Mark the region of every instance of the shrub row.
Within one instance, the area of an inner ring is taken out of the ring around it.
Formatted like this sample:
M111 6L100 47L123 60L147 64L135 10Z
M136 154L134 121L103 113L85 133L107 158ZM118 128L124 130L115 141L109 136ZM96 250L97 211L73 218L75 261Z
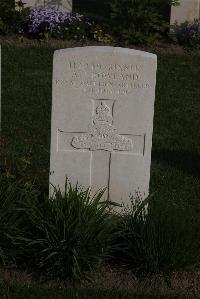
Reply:
M17 11L15 10L13 1L2 0L0 4L0 34L8 34L12 33L17 34L21 36L27 36L32 38L36 38L42 40L46 40L50 37L61 39L74 39L78 40L93 39L99 41L103 41L107 42L112 41L112 37L104 33L103 29L93 21L86 17L77 13L70 14L66 12L58 11L52 8L43 9L39 8L25 8L22 1L17 2L19 6Z
M154 196L149 200L149 213L145 214L144 203L131 199L129 208L124 207L124 212L119 215L112 211L112 205L101 201L103 191L92 198L89 190L83 190L77 186L72 186L67 182L64 194L55 189L54 199L50 199L42 194L30 183L17 182L10 184L1 181L0 198L0 263L2 267L21 270L28 270L46 279L81 279L88 271L93 270L106 263L123 267L132 271L137 275L145 275L163 272L168 274L175 270L184 269L199 263L200 234L199 229L200 220L188 203L184 202L175 202L171 198L167 202Z
M174 41L184 46L200 49L200 21L195 19L194 23L185 23L179 26L175 25L171 31L169 24L170 12L170 5L178 5L178 0L126 0L94 1L88 0L84 5L78 1L74 2L75 10L83 12L84 16L77 13L71 14L57 11L51 8L47 9L42 9L34 8L30 10L23 7L23 2L18 0L19 10L14 10L14 0L2 0L0 4L0 34L15 33L15 34L26 35L32 38L37 38L41 40L47 40L51 37L61 39L72 39L79 40L92 39L103 42L109 43L115 40L118 44L124 45L133 44L151 44L161 39Z
M127 44L147 44L152 43L162 38L166 38L169 31L169 23L170 5L174 4L178 1L164 0L122 0L114 0L110 1L111 11L111 17L114 24L113 28L113 32L118 38L120 42Z

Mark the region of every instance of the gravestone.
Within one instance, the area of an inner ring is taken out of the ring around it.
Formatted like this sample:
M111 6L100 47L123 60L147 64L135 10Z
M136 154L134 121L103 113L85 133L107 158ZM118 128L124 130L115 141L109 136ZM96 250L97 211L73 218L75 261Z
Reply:
M172 6L171 11L171 18L170 22L172 26L176 21L179 24L183 23L186 21L192 22L200 17L200 0L180 0L180 5L176 6Z
M1 44L0 46L0 133L1 131Z
M139 193L142 199L148 195L150 172L154 106L157 62L156 55L140 51L114 47L84 47L56 51L54 55L53 68L53 98L52 109L51 142L50 184L63 190L66 176L72 184L78 183L84 187L90 186L93 194L98 190L105 187L106 191L104 195L109 200L119 203L129 201L129 195ZM51 195L54 188L50 188Z
M24 7L36 7L47 8L52 7L58 10L62 11L71 12L72 10L72 0L22 0L23 3L25 3ZM18 0L15 1L18 2Z

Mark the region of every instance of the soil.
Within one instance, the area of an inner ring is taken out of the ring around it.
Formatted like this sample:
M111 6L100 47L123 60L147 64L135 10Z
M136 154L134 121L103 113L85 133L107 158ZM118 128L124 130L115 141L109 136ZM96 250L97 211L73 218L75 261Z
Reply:
M47 41L40 41L23 37L24 38L14 35L7 36L0 36L0 45L5 46L12 46L26 48L34 47L39 48L41 47L58 49L63 48L68 48L88 46L120 46L115 43L107 44L90 40L84 41L68 40L64 40L50 39ZM160 42L150 46L129 45L128 48L136 49L154 53L158 54L159 53L180 54L180 55L184 54L191 55L200 55L200 50L195 50L187 49L179 45L171 43Z
M176 272L172 273L167 276L162 274L153 275L139 278L130 272L118 269L102 268L100 271L86 276L87 280L85 281L74 283L67 281L50 281L46 282L35 280L32 275L25 272L9 271L8 270L0 272L0 282L2 282L8 286L16 285L23 286L29 286L49 288L69 288L73 287L78 288L84 288L99 289L110 290L114 289L121 290L125 290L131 293L140 294L167 296L173 295L174 296L178 295L189 296L193 296L199 299L200 289L200 270L193 270L181 272Z

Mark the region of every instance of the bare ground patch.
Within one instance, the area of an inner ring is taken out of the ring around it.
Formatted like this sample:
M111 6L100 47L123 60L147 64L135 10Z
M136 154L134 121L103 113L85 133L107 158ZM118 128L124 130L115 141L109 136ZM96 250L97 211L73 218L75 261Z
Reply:
M72 283L68 281L64 281L60 282L56 281L44 282L35 280L32 275L25 272L11 271L0 271L0 282L7 286L18 285L31 287L29 286L49 288L87 288L107 290L115 289L116 290L126 291L137 294L156 295L165 295L163 296L178 295L200 297L200 270L194 270L179 272L174 272L169 277L162 274L147 276L139 279L130 272L117 269L113 269L106 267L95 273L88 275L86 280L79 283Z
M42 47L47 48L53 48L57 49L62 48L68 48L88 46L119 46L117 43L107 44L106 43L89 40L84 41L68 40L64 40L50 39L47 41L41 41L34 39L30 39L25 37L21 38L15 35L9 36L0 36L0 45L5 46L12 46L24 48L38 48ZM174 44L170 43L159 42L151 46L147 46L129 45L128 48L136 49L150 52L159 53L179 54L200 55L200 50L196 50L186 49L179 45Z

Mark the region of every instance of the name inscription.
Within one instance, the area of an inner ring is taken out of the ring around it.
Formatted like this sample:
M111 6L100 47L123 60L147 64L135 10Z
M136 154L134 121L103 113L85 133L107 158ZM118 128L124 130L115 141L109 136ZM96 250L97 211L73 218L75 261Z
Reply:
M142 70L140 66L132 64L106 64L94 63L82 62L70 60L71 61L67 61L67 68L69 73L71 73L70 77L66 79L55 79L55 84L62 86L64 85L72 88L76 90L80 90L84 92L89 94L104 95L127 95L137 89L146 89L153 88L149 82L143 82L142 77Z

